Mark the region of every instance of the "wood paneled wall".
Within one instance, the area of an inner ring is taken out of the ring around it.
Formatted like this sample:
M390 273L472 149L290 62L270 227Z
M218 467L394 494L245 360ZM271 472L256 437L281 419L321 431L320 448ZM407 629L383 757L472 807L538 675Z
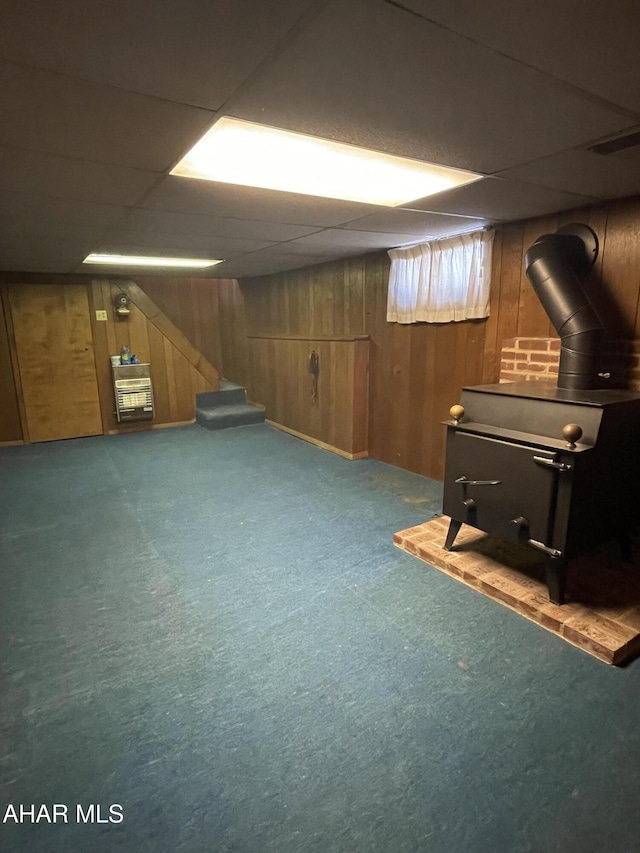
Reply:
M368 358L369 342L366 338L348 337L328 339L302 338L259 337L248 340L252 365L249 386L252 398L256 393L264 406L267 419L303 437L308 437L351 458L366 456L368 443ZM310 352L316 352L319 368L316 382L308 367Z
M389 463L439 479L443 476L444 448L444 427L440 424L448 415L449 408L459 400L462 384L479 384L482 378L485 321L472 321L459 323L402 325L386 321L387 288L389 264L385 255L367 268L366 304L367 330L371 340L370 389L370 455Z
M153 276L142 276L136 280L139 287L218 371L222 376L246 386L249 376L249 345L246 339L247 333L244 300L235 279L164 278Z
M242 283L242 290L246 300L246 323L248 335L313 336L339 337L365 334L365 280L366 260L363 256L313 267L261 278L253 278Z
M219 330L219 317L218 282L205 279L189 279L152 277L146 276L137 279L137 283L155 304L180 330L197 350L212 364L218 367L221 365L221 344Z
M193 279L144 276L136 279L138 286L184 335L209 363L215 366L222 375L244 385L248 374L248 349L244 302L235 280L219 279Z
M233 298L233 308L237 318L236 335L222 344L222 358L226 376L246 385L249 399L265 405L267 419L351 456L366 455L368 430L368 376L369 344L364 332L364 260L357 258L244 282L242 288L236 286ZM308 358L312 349L319 353L320 365L317 402L311 399L311 376L308 371ZM240 352L238 334L248 335L244 349ZM231 309L232 297L229 291L226 301Z
M301 336L314 334L335 335L366 335L369 339L369 455L396 465L433 476L441 476L442 441L443 429L439 424L459 395L459 387L464 383L481 381L485 322L455 324L402 326L386 322L386 307L389 261L386 253L376 253L303 270L243 281L240 285L245 304L247 330L253 335ZM244 379L254 400L263 402L264 389L277 383L282 387L295 386L296 378L292 371L276 375L274 366L273 375L249 369ZM298 417L291 406L281 405L281 422L287 425L289 418ZM253 356L250 340L248 346L250 363Z
M592 298L604 320L610 338L636 338L640 336L640 199L633 198L498 227L494 244L491 313L487 320L445 324L418 324L406 326L386 323L386 303L389 262L385 252L271 276L244 280L233 294L237 336L222 347L222 362L234 369L225 375L250 387L250 397L258 402L268 381L264 375L251 373L252 343L242 339L243 324L250 335L368 335L370 339L369 432L369 455L440 480L444 464L444 430L440 422L447 418L449 406L458 401L462 385L498 382L502 340L518 336L546 336L555 334L526 277L523 264L525 252L538 236L573 221L586 222L597 232L601 251L590 282ZM277 377L280 384L293 380L285 375Z
M143 362L150 362L156 412L153 427L193 421L195 414L195 394L204 391L216 390L219 383L218 371L135 282L118 279L90 279L84 276L44 276L4 274L0 286L2 293L0 321L0 443L17 442L29 439L20 405L21 389L14 383L14 375L20 376L20 367L11 338L10 307L8 297L9 282L38 283L59 289L70 286L86 289L91 325L103 432L125 432L149 429L148 422L117 424L110 360L110 355L119 353L125 343ZM131 312L127 318L118 318L113 312L113 298L120 290L129 294ZM220 336L216 325L211 328L201 325L216 341L219 349ZM96 320L96 310L106 310L107 321Z
M435 478L442 478L444 455L444 429L439 423L447 417L449 407L458 400L462 385L498 382L501 341L518 336L545 336L555 334L526 277L523 268L524 253L539 235L572 221L586 222L598 233L601 253L591 278L591 294L612 338L640 338L640 199L634 198L498 227L494 244L491 314L487 320L438 325L424 324L405 326L386 323L386 300L389 263L385 252L237 283L223 280L139 278L141 288L192 344L228 378L247 386L250 400L269 403L275 386L296 388L300 381L279 360L265 360L256 338L369 336L369 455ZM7 354L5 323L0 323L0 358L2 406L0 442L15 436L17 411L10 372L6 370ZM289 407L286 391L277 411L280 422L295 421L295 412ZM163 417L171 417L171 403L167 402ZM170 377L170 365L165 356L166 376ZM158 347L149 358L158 361ZM143 349L134 336L134 348Z
M133 431L148 428L148 424L118 424L115 418L110 355L119 353L124 344L144 363L150 364L155 410L154 422L155 426L189 422L195 417L195 394L217 389L219 378L217 371L135 282L121 280L95 279L90 287L93 336L104 432ZM124 292L130 299L130 314L122 319L113 312L113 299L118 292ZM96 321L95 310L107 311L107 321Z
M320 281L315 270L300 271L294 276L266 280L266 288L257 279L246 286L252 295L248 301L236 282L231 280L171 279L145 277L138 280L139 285L201 351L215 361L223 376L245 386L250 400L264 405L269 420L351 455L365 454L367 448L368 384L367 366L368 344L352 340L364 333L364 267L360 259L330 265ZM320 353L319 400L311 402L308 355L313 348ZM305 285L299 287L299 277L303 278Z

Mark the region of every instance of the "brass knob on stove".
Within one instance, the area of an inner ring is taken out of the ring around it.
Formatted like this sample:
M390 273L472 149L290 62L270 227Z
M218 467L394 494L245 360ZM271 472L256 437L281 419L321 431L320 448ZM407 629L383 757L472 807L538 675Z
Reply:
M465 411L463 406L459 405L455 405L450 408L449 413L451 417L457 424L461 420L464 415Z
M575 447L575 443L583 436L583 430L578 424L570 423L564 426L562 430L562 434L570 447Z

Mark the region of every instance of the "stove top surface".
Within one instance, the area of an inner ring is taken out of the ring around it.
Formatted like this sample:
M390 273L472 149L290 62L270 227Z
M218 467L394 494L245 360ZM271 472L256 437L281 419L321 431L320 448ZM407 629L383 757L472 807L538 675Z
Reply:
M527 399L563 402L568 402L580 405L600 407L633 401L640 400L640 393L634 390L616 389L572 390L558 388L554 383L541 381L524 381L520 382L493 384L476 386L465 386L463 390L473 392L490 394L507 397L519 397Z

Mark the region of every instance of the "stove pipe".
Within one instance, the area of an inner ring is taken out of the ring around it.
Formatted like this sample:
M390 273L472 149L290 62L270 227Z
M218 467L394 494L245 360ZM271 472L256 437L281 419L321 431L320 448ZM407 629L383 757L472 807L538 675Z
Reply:
M584 292L580 280L585 277L597 257L598 243L596 235L588 226L576 224L563 227L554 234L546 234L539 237L525 254L526 273L551 322L561 338L561 349L557 388L580 390L594 389L601 386L599 375L604 327Z

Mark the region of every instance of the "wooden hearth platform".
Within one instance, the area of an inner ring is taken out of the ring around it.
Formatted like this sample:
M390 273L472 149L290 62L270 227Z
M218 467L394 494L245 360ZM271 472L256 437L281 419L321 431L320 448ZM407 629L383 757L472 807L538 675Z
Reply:
M574 560L569 566L567 603L561 607L549 602L544 576L544 564L539 554L532 549L503 542L464 524L456 539L455 550L448 552L442 549L450 519L443 515L418 526L394 534L394 544L411 554L509 608L608 664L619 665L640 653L640 559L633 565L619 562L612 551Z

